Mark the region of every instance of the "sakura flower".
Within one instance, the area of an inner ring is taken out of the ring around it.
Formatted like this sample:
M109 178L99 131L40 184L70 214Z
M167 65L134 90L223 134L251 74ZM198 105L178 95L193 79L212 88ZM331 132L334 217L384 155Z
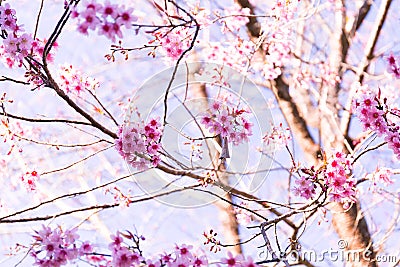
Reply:
M182 28L178 28L173 30L162 30L154 32L153 34L156 39L151 42L158 42L158 43L163 54L172 59L176 60L189 48L191 43L192 37L188 29Z
M110 236L112 240L113 241L109 244L109 248L113 250L118 249L120 248L123 242L123 238L124 237L120 236L119 230L118 232L117 230L116 235L112 235Z
M245 17L251 14L250 13L250 9L246 8L241 8L241 6L235 3L233 6L228 7L224 9L224 15L222 20L221 18L221 22L223 26L221 30L223 33L230 32L237 32L242 26L246 25L249 21L248 17Z
M121 247L114 251L113 255L113 266L124 267L129 267L134 263L138 263L138 256L127 248L128 247Z
M76 228L74 229L63 231L61 227L59 227L52 229L43 225L41 230L36 232L37 236L33 236L36 241L32 248L32 252L30 254L34 259L34 265L54 267L55 266L60 266L68 264L68 262L73 263L77 258L86 254L92 252L92 245L86 240L78 249L77 239L80 236L76 234ZM35 249L40 246L39 250Z
M361 122L365 130L371 130L377 133L378 136L383 136L388 145L388 147L392 149L395 155L400 159L400 135L399 131L400 127L396 124L398 120L397 116L398 114L396 109L392 109L387 105L388 100L386 97L382 99L381 98L380 88L377 94L365 85L354 84L355 87L356 95L353 101L353 111Z
M266 144L269 145L273 145L277 148L281 148L287 146L289 141L291 140L291 133L289 128L288 127L284 127L282 123L281 123L277 126L273 126L270 132L269 132L265 135L263 139Z
M118 6L116 5L111 4L110 1L106 1L104 5L100 10L100 14L105 18L108 16L112 17L114 20L118 15Z
M80 236L76 233L78 229L76 228L73 229L64 231L64 238L66 243L69 244L73 244L79 237Z
M72 65L65 64L60 66L59 75L59 82L60 86L65 92L69 93L80 94L84 90L92 90L96 89L100 84L94 79L85 75L79 70L73 67Z
M80 13L80 15L82 18L83 22L81 25L82 29L88 29L95 30L98 25L100 22L100 21L96 16L96 14L94 10L89 8L84 11Z
M28 171L21 177L21 181L22 183L25 187L27 191L35 191L36 189L36 184L40 177L39 173L35 170L31 171Z
M394 183L394 182L391 178L392 174L393 176L393 172L391 169L383 167L379 168L378 168L372 173L367 175L365 178L370 180L375 184L377 183L375 182L380 182L387 186Z
M150 260L146 260L146 266L149 267L160 267L161 265L160 261L158 260L153 260L155 261Z
M204 255L202 256L196 256L192 261L193 266L195 267L208 266L208 261L206 256Z
M6 39L3 42L5 46L6 50L5 51L10 54L15 54L18 50L19 39L18 38L11 35L8 35Z
M80 256L91 253L92 251L93 253L93 246L87 241L83 242L79 249L79 254Z
M315 186L312 181L308 179L304 176L300 177L302 178L296 180L295 182L297 186L294 187L294 191L295 195L303 197L306 199L310 199L311 198L315 195L316 191L315 190Z
M326 169L324 172L324 179L329 191L329 194L333 201L345 203L353 202L355 201L356 193L355 182L354 178L349 177L352 169L352 166L350 160L347 155L337 150L329 160L328 160Z
M116 20L116 23L122 26L122 25L129 29L132 27L132 23L138 20L138 17L134 15L133 14L133 8L131 8L125 9L123 6L122 10Z
M192 259L193 257L192 253L189 251L194 248L192 247L194 246L183 244L179 246L176 246L176 255L177 253L178 257L183 258Z
M103 5L94 0L83 2L83 10L73 9L72 13L72 17L78 21L77 30L83 34L88 35L90 30L95 31L96 29L99 35L103 35L114 42L115 42L117 37L121 39L123 38L122 27L131 28L133 22L137 20L137 17L133 14L134 10L133 8L127 8L123 5L113 4L109 1L106 1Z
M244 258L240 255L237 255L235 258L231 252L228 252L227 258L224 258L220 261L223 263L227 265L228 266L241 266L240 263L243 259Z
M16 10L12 9L9 3L6 3L0 6L0 29L5 31L9 31L11 33L15 33L19 30L21 30L20 26L17 26Z
M222 101L216 100L212 101L210 108L208 113L202 114L200 122L214 135L218 135L220 134L222 138L226 138L225 137L235 145L248 141L248 137L252 135L252 123L246 118L247 110L243 109L238 109L236 105L227 100L227 98L223 97ZM222 104L223 101L225 105Z
M95 12L100 12L102 8L102 5L98 3L94 0L84 0L82 4L87 10L91 10Z
M145 124L141 124L137 123L120 127L118 134L119 138L115 141L116 149L121 155L131 166L140 170L147 169L149 165L156 167L161 161L159 154L161 148L160 139L162 135L162 128L158 118L156 119L151 119L149 123Z
M400 73L399 58L394 56L395 55L391 54L387 57L388 67L389 74L390 72L395 78L399 79L400 77Z

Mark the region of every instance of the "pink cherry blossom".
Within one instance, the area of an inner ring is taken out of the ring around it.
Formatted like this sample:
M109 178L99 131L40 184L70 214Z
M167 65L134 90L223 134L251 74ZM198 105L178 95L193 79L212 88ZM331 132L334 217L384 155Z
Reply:
M377 182L383 183L386 187L387 186L394 183L394 182L391 178L394 173L393 174L393 170L385 167L379 167L381 168L377 168L374 172L367 175L366 176L365 178L371 180L375 186Z
M96 16L94 9L89 8L79 14L82 18L83 22L81 25L82 25L82 29L88 29L95 30L100 21Z
M61 89L68 93L78 94L79 95L82 91L87 90L94 90L99 87L99 83L93 78L89 77L84 74L79 70L68 64L65 64L61 66L58 74L59 76L58 80L60 85Z
M87 240L79 247L77 243L79 236L76 232L76 228L64 231L61 227L52 228L42 225L42 230L36 231L36 235L33 236L36 242L30 255L34 258L34 266L60 266L68 264L68 261L72 263L79 257L92 252L93 247ZM35 249L40 246L39 250Z
M163 54L172 59L176 60L189 48L191 43L192 37L188 29L184 28L179 28L172 30L168 29L164 30L164 29L154 32L153 35L155 38L155 40L152 40L151 43L157 42L159 45Z
M381 96L380 89L377 93L370 89L367 85L361 86L358 84L354 84L356 93L352 108L354 112L363 125L364 130L371 130L377 133L378 136L383 136L388 145L389 148L392 149L395 155L400 159L400 133L399 131L400 127L397 123L398 119L398 110L390 107L388 104L388 98Z
M282 123L281 123L277 126L272 126L272 128L263 138L264 142L268 145L273 145L277 147L275 148L281 148L287 146L290 140L292 139L290 130L288 127L284 127Z
M222 33L233 32L237 32L242 26L246 25L249 21L248 17L246 16L250 15L250 10L247 8L241 8L240 5L235 3L233 6L228 7L224 9L224 13L221 19L220 20L221 25L222 23L222 27L221 29Z
M345 154L339 151L334 152L332 157L328 160L326 168L323 173L324 175L325 182L328 188L328 192L333 201L345 203L354 202L357 192L355 186L355 179L350 176L352 168L351 162L349 157Z
M86 9L90 9L95 12L100 12L102 8L103 8L101 4L97 3L97 1L95 0L84 0L82 4Z
M21 181L27 191L35 191L36 189L36 184L39 179L40 179L40 174L35 170L31 170L33 171L28 171L21 177Z
M395 78L400 79L400 71L399 58L395 56L392 54L390 54L387 58L388 65L388 69L389 73L391 73Z
M248 141L248 137L252 135L252 124L247 117L248 111L244 109L239 109L237 105L228 100L229 96L220 96L220 99L214 100L210 103L210 107L209 112L202 115L200 121L212 134L216 135L220 134L223 139L225 137L235 145Z
M208 266L208 261L206 256L204 255L200 256L195 256L192 260L193 267Z
M107 18L109 16L115 20L118 15L118 6L114 4L111 4L110 1L107 0L104 4L100 10L100 14L105 18Z
M146 260L146 266L149 267L159 267L161 266L161 262L158 260L153 260L155 261L151 260Z
M255 49L255 44L251 41L238 38L230 42L224 43L210 43L209 46L210 46L206 51L207 59L214 62L231 67L236 70L243 72L247 72L247 64L249 60L249 56L254 53Z
M78 21L78 25L77 28L80 33L88 35L90 30L94 31L97 30L99 35L103 35L115 43L117 37L121 39L123 38L122 27L130 29L134 21L137 21L138 17L133 14L134 10L133 8L127 8L122 5L114 4L110 1L106 1L103 5L94 0L83 2L83 10L73 8L72 17Z
M147 169L149 165L156 167L161 161L159 153L161 149L160 139L162 135L162 128L158 118L156 119L152 118L148 124L140 123L134 123L120 127L118 134L119 138L115 142L117 150L126 161L135 168L140 170Z
M131 8L126 9L123 7L122 7L118 17L117 16L116 23L119 24L121 26L125 26L125 28L129 29L132 27L132 23L138 20L138 17L133 14L134 10L135 9Z
M9 3L5 3L5 4L0 6L0 29L6 31L10 33L15 33L19 30L21 30L21 26L17 26L16 10L12 9Z
M193 257L192 253L190 252L193 248L193 246L184 244L183 244L179 246L177 244L175 252L180 258L192 259Z
M225 258L221 259L221 262L225 264L229 267L237 266L241 266L241 261L243 261L243 257L242 255L232 256L234 255L230 252L228 252L227 257L228 258Z
M306 199L308 199L312 198L315 194L316 193L314 184L311 180L304 176L301 176L300 179L298 179L295 181L296 185L294 188L294 193L296 196L300 196Z

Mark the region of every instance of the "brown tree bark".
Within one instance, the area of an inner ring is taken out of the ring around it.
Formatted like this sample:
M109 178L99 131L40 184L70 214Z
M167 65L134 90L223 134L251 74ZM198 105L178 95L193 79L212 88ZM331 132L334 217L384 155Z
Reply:
M374 267L378 265L374 260L375 254L369 229L359 203L358 202L345 211L341 203L331 203L330 208L333 214L332 224L340 239L344 240L347 250L356 251L360 251L359 257L354 259L350 258L347 262L348 266L367 266ZM290 81L285 81L282 75L270 83L268 87L272 89L278 102L280 108L294 136L301 148L309 165L317 165L321 164L321 149L311 136L309 129L308 118L303 117L299 107L292 97L289 92L289 85ZM349 33L345 32L346 14L345 5L345 1L336 1L337 9L335 16L335 29L332 34L330 63L332 67L338 71L339 75L343 75L342 65L346 60L351 41L357 31L370 10L371 1L366 1L360 9L359 13ZM322 143L325 147L347 150L348 130L348 122L346 127L340 127L340 122L338 118L338 94L341 88L338 82L336 85L326 89L327 93L326 110L324 115L319 112L320 120L319 130ZM378 12L376 24L372 32L372 41L367 44L364 64L360 67L362 71L366 71L367 66L372 58L373 51L387 14L391 0L382 1L380 11ZM252 17L247 25L249 35L254 40L260 37L260 26L257 21L256 17ZM254 8L248 0L236 0L244 8L249 8L252 14L254 14ZM267 51L261 51L262 55ZM363 72L359 73L363 78ZM345 129L344 133L341 129Z

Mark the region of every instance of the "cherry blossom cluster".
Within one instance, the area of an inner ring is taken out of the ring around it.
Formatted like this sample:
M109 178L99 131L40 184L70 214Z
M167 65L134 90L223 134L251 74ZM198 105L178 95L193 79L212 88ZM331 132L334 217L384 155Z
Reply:
M36 182L40 179L40 175L39 174L36 170L31 170L33 171L28 171L23 175L21 177L21 181L25 187L28 191L35 191L36 189Z
M394 154L400 159L400 126L394 122L400 117L400 112L394 108L392 109L387 106L388 100L386 97L382 99L380 90L376 93L369 89L367 85L361 86L357 83L356 94L353 100L353 111L361 122L363 126L364 130L371 130L377 133L378 136L384 136L384 140L387 142L389 148L393 150Z
M68 64L60 66L59 75L59 82L60 86L65 92L70 93L74 93L78 94L84 90L95 89L100 85L94 78L89 77L84 74L79 70Z
M8 2L0 7L0 26L1 30L5 32L5 38L2 45L0 50L0 54L7 66L12 67L15 61L21 65L23 58L29 54L32 46L33 39L30 34L24 33L20 25L17 25L16 11L9 6Z
M162 266L175 267L186 267L193 266L197 267L204 266L208 266L208 261L205 255L199 255L193 252L193 246L184 244L180 245L176 245L174 251L171 253L164 253L159 256L152 259L146 259L139 252L139 244L140 240L144 240L144 237L131 234L129 231L128 234L123 234L117 231L116 235L111 235L112 242L109 244L109 248L112 252L112 259L107 266L123 267L140 266L144 264L149 267L158 267ZM127 246L125 243L124 237L134 241L134 246Z
M314 196L316 192L316 186L314 182L309 178L305 176L301 176L300 179L298 179L295 181L296 185L293 190L295 195L298 196L302 197L306 199L310 199L310 198L314 197Z
M161 259L161 265L147 265L150 266L154 266L183 267L194 267L209 266L207 257L201 253L201 254L196 253L192 251L193 247L194 246L182 244L181 246L176 245L175 250L172 254L164 254ZM228 252L227 258L222 258L220 262L223 266L238 267L254 267L258 266L250 256L246 259L241 255L233 256L231 252Z
M118 138L115 142L115 147L122 157L133 167L139 170L144 170L151 166L155 167L159 164L161 160L160 156L161 146L160 142L162 134L162 127L159 118L155 119L153 118L146 124L133 123L131 124L126 124L120 127L118 133Z
M400 79L400 68L399 61L400 59L392 54L390 54L387 58L388 65L388 69L389 73L391 73L395 78Z
M137 252L133 251L123 244L123 235L122 237L118 231L115 235L111 235L112 242L109 244L109 248L112 252L112 266L128 267L133 266L139 266L139 264L145 259ZM132 238L136 238L133 235Z
M261 66L260 66L262 74L265 78L269 80L277 78L282 72L281 68L290 61L290 53L292 44L291 41L291 31L288 25L291 21L296 10L295 1L287 2L289 1L277 1L275 5L272 9L272 15L275 19L272 21L268 21L264 27L268 37L264 45L267 52L265 58L265 63Z
M235 4L231 6L224 9L224 13L225 14L221 15L217 13L216 15L220 18L220 23L222 24L222 28L221 29L222 33L233 32L235 33L239 31L241 27L245 26L249 21L248 17L250 14L250 9L248 8L242 8L239 4L235 3Z
M289 141L292 139L290 130L288 127L284 127L282 123L281 123L277 126L273 126L270 132L267 133L263 138L264 142L268 145L274 145L278 148L282 147L287 146Z
M32 53L31 52L30 56L37 61L31 61L32 66L33 65L39 70L41 69L41 65L36 62L38 62L42 61L45 46L47 41L45 40L41 40L37 37L36 39L32 41L32 46L30 50ZM42 87L44 84L44 82L42 78L42 74L38 71L37 71L32 68L28 69L27 69L25 73L25 77L27 78L27 82L28 82L34 85L38 88ZM50 51L47 55L46 58L47 63L53 63L54 59L54 53ZM54 42L52 46L54 50L58 48L58 43ZM10 68L14 65L14 62L9 60L10 59L6 58L8 60L8 64L11 63ZM19 62L22 63L22 61Z
M33 236L35 243L32 252L29 254L34 258L35 262L33 265L43 267L56 267L64 265L90 253L93 251L93 246L87 241L79 244L76 240L80 237L76 232L77 228L65 231L60 227L52 229L49 227L43 225L41 230L35 231L36 235ZM35 248L39 247L39 249Z
M5 56L6 63L9 67L13 66L15 62L19 62L18 63L21 67L24 57L28 56L32 47L33 38L29 34L25 33L19 36L16 34L9 34L6 39L4 39L1 53Z
M336 151L328 160L327 163L326 168L323 173L324 177L325 184L332 201L344 203L351 203L356 201L356 180L350 176L352 168L351 161L349 157L343 152Z
M5 5L0 6L0 27L1 31L11 32L15 32L19 30L20 30L20 26L17 25L16 11L10 7L11 6L7 3L3 4Z
M368 89L367 85L359 86L357 94L353 102L353 108L355 113L362 123L364 130L375 130L379 137L386 133L388 129L384 117L385 112L383 106L379 102L378 95Z
M25 33L20 36L16 34L10 35L3 41L3 45L0 46L0 56L5 66L11 68L17 63L19 68L20 66L21 68L24 57L30 55L36 60L41 61L44 52L44 48L47 42L38 38L33 40L30 34ZM50 63L54 61L54 54L50 52L47 55L46 60ZM32 79L27 81L29 81L39 85L42 82L36 82ZM58 48L58 43L54 41L53 48ZM31 63L40 69L40 65L36 64L36 62Z
M33 248L30 254L33 257L35 266L46 267L57 267L65 265L69 263L73 263L78 259L85 257L85 261L95 266L114 267L132 267L137 266L160 267L196 267L209 266L209 262L206 256L202 250L194 251L193 246L184 244L176 245L171 253L165 252L156 257L150 258L143 257L143 253L140 249L140 242L146 239L144 237L130 232L122 233L118 231L114 234L110 236L111 240L108 246L110 254L100 253L102 254L95 253L93 245L89 241L81 242L77 233L77 228L65 231L60 227L52 229L43 225L41 230L35 231ZM254 267L258 266L250 256L246 258L242 255L233 256L229 251L227 257L220 260L219 266L242 267ZM215 235L211 229L210 234Z
M210 17L209 12L210 12L208 9L201 7L199 2L193 3L193 4L189 2L187 3L190 9L189 12L194 18L197 22L198 24L201 28L206 27L207 27L213 23Z
M255 267L260 266L256 264L251 257L244 258L243 255L239 255L235 256L230 252L229 251L227 257L222 259L221 261L222 263L228 265L226 266L239 267Z
M243 72L247 72L247 66L250 59L249 57L255 52L255 45L252 41L244 40L239 37L236 41L227 43L226 45L222 45L219 43L210 43L210 48L206 50L207 55L207 59L214 62L231 67L236 70Z
M191 250L193 250L193 246L184 244L180 245L176 245L175 248L174 252L170 254L164 254L161 259L161 264L170 267L171 267L188 266L186 267L193 266L208 266L208 261L205 255L198 255Z
M364 177L372 182L374 186L375 185L379 182L382 183L387 186L394 183L394 182L391 178L393 175L394 174L392 169L384 167L379 167L381 168L377 168L374 172L369 174Z
M0 6L0 28L6 34L2 45L0 45L0 58L4 65L10 68L17 64L19 68L22 66L24 58L29 55L37 61L41 61L43 55L46 42L45 40L40 40L39 38L33 39L31 34L25 33L21 26L17 24L16 12L13 10L7 2L4 6ZM28 82L32 83L40 87L43 83L41 78L37 72L31 70L26 72L25 76L28 78ZM51 53L48 53L46 58L48 62L52 62L55 56ZM40 65L33 61L31 62L40 70ZM59 45L54 41L53 47L55 48Z
M265 57L265 63L262 68L262 74L266 79L271 80L277 78L282 72L281 68L290 60L291 45L289 41L289 29L280 29L270 35L271 37L266 46L267 53Z
M176 60L180 58L183 53L190 47L192 40L192 36L187 28L178 28L180 27L174 29L160 30L153 33L155 39L150 41L149 44L156 45L160 47L163 54L172 59L172 60ZM156 54L150 53L154 56Z
M78 31L83 34L88 35L88 30L97 31L99 35L103 35L114 42L116 41L116 37L123 38L122 27L129 29L132 27L132 23L139 19L133 14L134 8L127 8L123 5L113 4L108 0L103 4L99 3L95 0L91 0L83 3L83 6L81 10L74 8L71 17L78 19Z
M222 138L226 138L235 145L239 145L240 143L248 141L248 137L252 135L252 128L253 124L246 118L246 114L250 112L244 109L238 109L236 104L231 103L227 98L220 100L213 100L208 113L202 116L201 123L212 133L216 135L221 135Z
M351 175L352 167L350 157L343 152L335 151L330 158L325 160L325 164L317 171L313 167L309 169L302 169L303 173L307 174L306 176L302 176L296 181L296 185L293 190L295 195L310 199L316 194L317 184L321 186L322 190L326 191L331 201L340 202L347 206L347 205L356 201L356 196L357 192L356 187L356 180Z

